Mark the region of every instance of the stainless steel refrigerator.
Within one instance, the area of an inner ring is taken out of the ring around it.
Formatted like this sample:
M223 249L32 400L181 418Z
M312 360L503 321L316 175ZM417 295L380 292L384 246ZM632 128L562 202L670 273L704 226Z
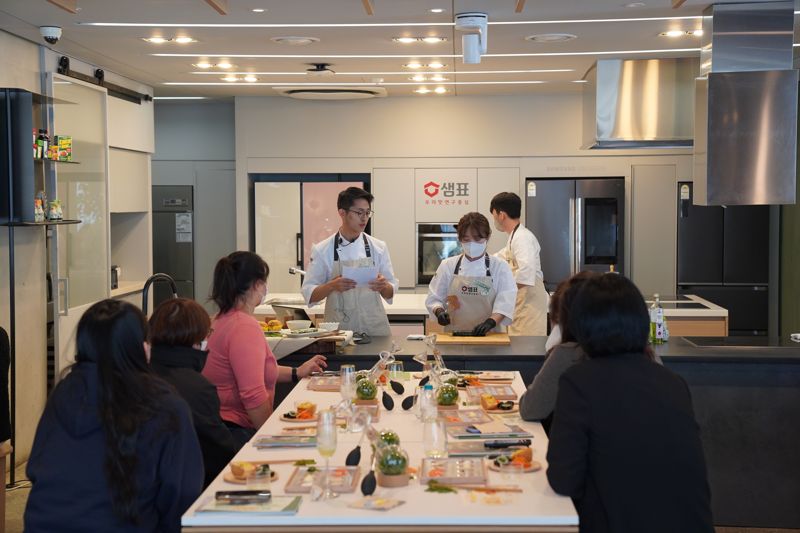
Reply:
M624 178L541 179L535 178L526 178L525 217L526 225L535 235L541 246L540 255L545 287L552 292L560 281L582 270L606 272L612 268L617 272L625 274L624 253L625 187Z
M153 273L166 273L175 280L180 297L194 299L194 249L193 186L152 186L153 251ZM167 284L154 284L153 302L154 308L163 300L172 297L171 290Z

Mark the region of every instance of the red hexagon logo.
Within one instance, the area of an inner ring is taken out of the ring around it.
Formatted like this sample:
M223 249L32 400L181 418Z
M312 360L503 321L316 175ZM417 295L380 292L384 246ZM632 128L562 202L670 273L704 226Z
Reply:
M424 185L424 193L431 198L438 195L440 188L440 184L430 181Z

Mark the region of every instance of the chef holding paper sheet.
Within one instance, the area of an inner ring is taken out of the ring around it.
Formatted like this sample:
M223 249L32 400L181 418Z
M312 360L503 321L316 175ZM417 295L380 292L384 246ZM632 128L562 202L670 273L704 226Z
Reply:
M310 307L325 298L325 322L339 322L341 329L363 332L371 336L390 336L389 322L380 297L390 303L398 287L386 243L366 234L364 230L372 214L371 205L374 196L361 188L350 187L339 193L337 202L338 212L342 222L337 233L313 246L310 265L302 286L302 294Z

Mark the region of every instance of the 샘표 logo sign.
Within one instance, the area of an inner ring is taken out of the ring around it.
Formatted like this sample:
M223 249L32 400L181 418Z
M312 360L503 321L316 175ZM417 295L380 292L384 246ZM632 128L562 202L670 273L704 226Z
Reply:
M432 198L436 196L439 192L440 186L437 182L429 181L423 186L423 190L426 195Z

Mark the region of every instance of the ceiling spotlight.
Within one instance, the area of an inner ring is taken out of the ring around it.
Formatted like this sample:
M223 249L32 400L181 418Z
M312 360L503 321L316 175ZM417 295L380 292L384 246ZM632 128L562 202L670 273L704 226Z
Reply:
M194 66L201 69L208 69L212 67L213 66L211 63L207 62L200 62L192 65Z
M426 77L423 75L419 74L409 78L411 81L418 82L422 82L426 81Z
M247 75L244 77L244 81L252 83L258 81L258 77L257 77L253 75Z
M699 37L703 35L703 33L704 33L702 29L698 29L694 30L691 30L687 31L687 34L693 36Z
M543 34L537 34L526 36L524 40L535 42L542 42L546 43L559 42L563 42L573 40L577 38L577 36L573 34L561 33L547 33Z
M430 80L436 82L440 82L447 81L447 78L441 75L435 75L431 77Z
M229 69L233 67L233 65L226 61L222 61L224 62L217 63L216 66L217 67L221 69Z
M270 40L278 44L284 44L292 46L303 46L315 43L320 41L320 38L301 36L280 36L271 38Z
M255 8L250 10L254 13L263 13L267 10L266 9L260 8Z
M645 7L646 4L643 2L629 2L631 3L624 4L624 6L622 7L629 8L636 8Z
M421 39L424 42L430 44L434 44L447 41L447 37L428 36L430 37L425 37Z
M418 39L414 37L395 37L392 41L404 44L409 44L414 43L418 41Z
M223 81L230 82L235 82L239 81L239 78L235 76L230 75L222 78Z
M181 44L185 44L190 43L197 42L196 40L190 37L186 36L181 36L174 39L175 42Z
M572 80L572 83L588 83L588 80L582 79L580 80Z
M687 34L686 33L686 32L682 30L668 30L670 31L663 32L658 35L673 38L681 37Z
M444 12L445 10L442 8L432 8L428 10L430 14L431 13L434 14L439 14Z
M433 91L437 94L444 94L448 91L447 90L445 87L439 86L441 87L438 87Z
M409 63L404 65L405 68L414 69L418 69L422 67L423 65L418 62L411 62Z
M432 62L427 65L429 68L436 69L440 69L446 66L443 63L439 62Z
M422 87L415 90L414 91L415 93L422 94L427 94L431 92L431 90L427 88L423 87Z
M171 39L160 37L151 37L149 38L143 38L141 39L145 41L154 44L162 44L170 41Z

